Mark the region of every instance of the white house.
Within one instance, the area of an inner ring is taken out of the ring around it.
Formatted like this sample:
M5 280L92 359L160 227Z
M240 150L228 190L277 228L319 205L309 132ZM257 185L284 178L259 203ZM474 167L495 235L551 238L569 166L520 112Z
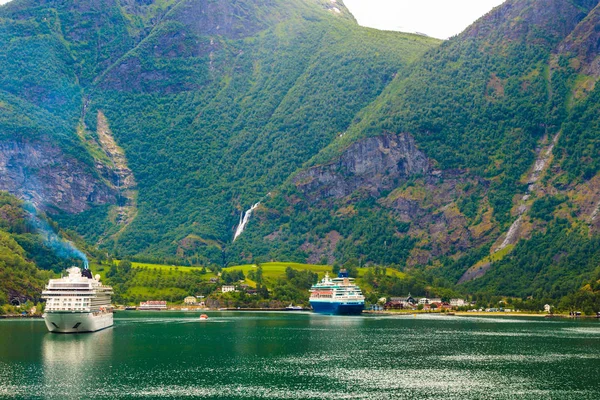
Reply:
M429 302L431 301L427 298L420 298L418 302L418 304L422 304L423 305L431 303Z
M184 299L184 303L187 305L195 305L197 304L197 300L196 297L192 296L189 296Z
M140 302L140 307L139 305L138 310L166 310L167 308L167 302L165 301L147 301L145 302Z
M545 304L544 307L544 311L547 313L551 313L551 306L549 304Z
M453 307L461 307L466 305L466 302L462 299L455 298L450 300L450 305Z
M221 289L222 293L234 292L236 290L235 286L231 285L223 285Z

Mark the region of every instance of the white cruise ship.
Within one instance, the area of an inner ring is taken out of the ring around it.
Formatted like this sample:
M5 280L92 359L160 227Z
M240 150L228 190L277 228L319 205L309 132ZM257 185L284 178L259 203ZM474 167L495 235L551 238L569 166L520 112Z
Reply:
M92 277L90 270L73 267L67 270L68 276L57 279L51 279L42 294L42 298L46 300L45 312L43 316L47 327L50 332L65 333L92 332L113 326L113 311L111 303L112 288L101 284L99 275Z
M361 314L364 308L364 302L365 298L362 293L360 288L354 284L354 279L350 278L346 270L341 270L338 275L338 278L330 279L328 272L321 281L311 287L309 302L315 312L326 314L355 315Z

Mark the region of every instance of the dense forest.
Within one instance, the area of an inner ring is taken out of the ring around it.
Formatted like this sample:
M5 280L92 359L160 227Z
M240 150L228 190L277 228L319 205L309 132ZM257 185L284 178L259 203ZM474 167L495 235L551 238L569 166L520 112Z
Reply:
M592 43L599 36L592 22L598 13L597 2L554 1L547 4L531 1L508 1L456 37L431 50L390 83L376 100L360 112L344 135L320 152L271 199L255 212L257 221L249 226L246 236L232 245L233 253L251 254L255 258L330 260L357 259L359 264L396 265L401 269L427 271L454 282L464 282L464 290L489 295L500 293L524 298L557 299L580 288L598 266L598 238L599 158L597 98L600 88L593 86L599 75L588 65L598 54ZM403 174L383 163L381 172L359 175L347 162L360 163L361 149L356 143L367 143L385 132L409 132L418 146L400 162L406 163L420 152L428 158L429 170ZM460 278L478 265L484 277L471 282ZM335 190L362 178L359 189L338 195ZM382 173L395 178L392 184L377 181ZM562 25L555 25L554 15L561 15Z
M37 265L47 265L51 258L54 262L58 257L46 246L41 238L33 228L28 215L24 209L22 201L4 192L0 192L0 314L4 313L11 306L19 306L29 301L34 302L39 301L42 289L47 280L53 275L51 271L41 271ZM66 260L62 260L55 266L63 265Z

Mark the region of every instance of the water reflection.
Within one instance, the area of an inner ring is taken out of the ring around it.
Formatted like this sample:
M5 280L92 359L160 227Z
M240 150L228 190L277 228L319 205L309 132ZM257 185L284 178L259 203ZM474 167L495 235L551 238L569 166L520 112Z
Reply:
M597 378L600 374L600 334L598 321L547 321L525 319L494 323L462 318L418 316L385 316L341 317L309 314L211 313L208 322L175 313L147 314L120 314L116 328L92 334L76 335L49 334L42 323L0 322L0 398L72 399L199 398L218 400L246 399L351 399L380 400L425 399L480 400L548 399L577 400L597 398Z
M42 362L45 393L43 394L45 398L57 398L79 399L85 397L86 389L92 382L97 381L100 377L108 375L110 371L102 366L109 362L113 354L113 327L98 332L82 334L57 334L47 333L44 337L42 343Z
M334 316L315 314L310 314L310 326L316 328L327 328L340 329L357 328L363 325L368 317L362 316Z

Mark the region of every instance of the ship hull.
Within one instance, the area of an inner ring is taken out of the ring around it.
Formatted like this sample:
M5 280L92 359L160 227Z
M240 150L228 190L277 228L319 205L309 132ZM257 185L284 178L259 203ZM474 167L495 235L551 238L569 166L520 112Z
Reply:
M311 301L310 303L312 307L314 312L322 314L337 315L360 315L364 309L364 303L360 302L327 302Z
M91 313L64 313L51 312L44 314L44 321L49 331L55 333L77 333L94 332L113 326L113 313L109 312L99 313L95 315Z

